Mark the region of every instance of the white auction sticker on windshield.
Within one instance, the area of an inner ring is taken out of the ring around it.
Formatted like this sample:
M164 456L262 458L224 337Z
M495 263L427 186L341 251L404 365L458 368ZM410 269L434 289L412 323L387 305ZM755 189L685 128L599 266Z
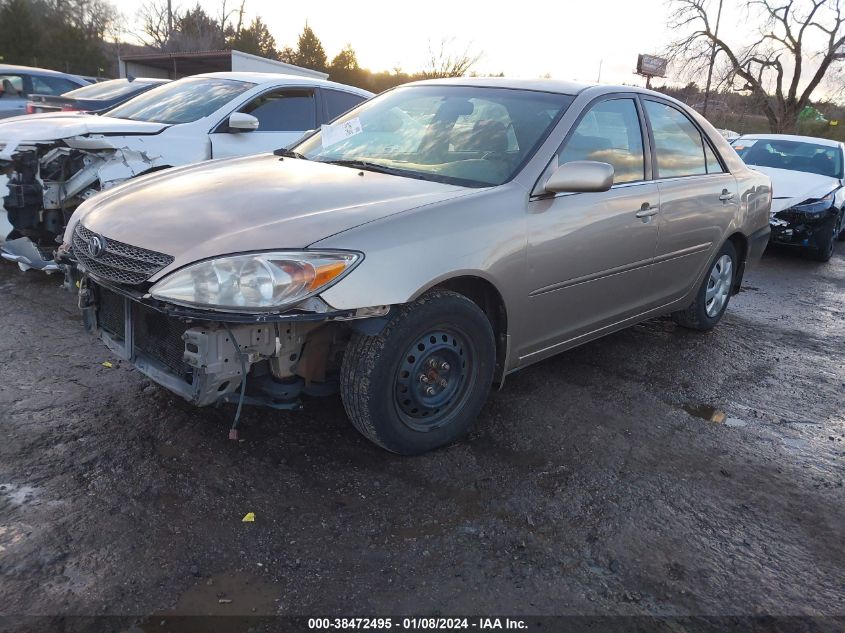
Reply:
M362 126L359 118L355 117L342 123L330 125L321 125L321 142L323 147L327 147L338 143L362 132Z

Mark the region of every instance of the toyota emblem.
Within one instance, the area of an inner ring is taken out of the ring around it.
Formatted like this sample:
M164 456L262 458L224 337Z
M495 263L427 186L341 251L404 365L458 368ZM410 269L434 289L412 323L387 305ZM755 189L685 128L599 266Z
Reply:
M89 254L94 258L100 257L106 251L106 242L104 238L98 235L91 235L87 241L87 246Z

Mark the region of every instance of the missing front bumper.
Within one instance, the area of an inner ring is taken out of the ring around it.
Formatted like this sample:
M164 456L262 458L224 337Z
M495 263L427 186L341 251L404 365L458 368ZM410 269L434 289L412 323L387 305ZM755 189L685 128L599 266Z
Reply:
M238 391L244 379L243 368L249 373L251 366L276 354L275 328L271 325L220 324L199 322L167 315L84 278L80 285L80 306L87 329L96 335L118 357L131 363L146 376L198 406L204 406L223 401Z
M60 270L60 266L55 262L51 254L45 249L37 247L29 238L24 237L6 241L0 245L0 256L4 259L18 264L19 268L24 271L32 269L41 270L48 273L56 272Z
M347 317L355 322L347 327L331 321L341 313L322 314L300 313L271 315L247 322L231 318L225 321L195 318L189 313L175 314L148 304L142 296L107 286L85 274L79 282L79 303L86 329L97 336L117 356L132 363L141 373L198 406L237 401L243 391L245 403L288 409L299 408L299 394L322 396L335 392L339 358L352 328L368 322L372 325L379 319L366 319L364 315L381 313L380 309L368 309Z

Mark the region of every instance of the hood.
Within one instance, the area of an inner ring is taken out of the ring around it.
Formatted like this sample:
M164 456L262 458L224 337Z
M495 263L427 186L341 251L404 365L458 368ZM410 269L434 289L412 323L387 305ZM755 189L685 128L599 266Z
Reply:
M151 279L156 280L174 269L198 260L233 253L264 250L304 248L317 241L352 228L393 214L480 190L289 158L282 159L270 154L241 158L217 160L165 171L128 182L93 198L79 207L71 222L81 221L85 227L107 238L174 256L175 262Z
M760 166L749 165L750 169L766 174L771 179L773 196L771 212L776 213L812 198L820 198L841 187L842 185L839 179L811 173Z
M60 112L20 116L0 120L0 144L32 142L49 142L89 134L137 135L142 134L156 134L167 128L169 124L138 121L89 114L82 112Z

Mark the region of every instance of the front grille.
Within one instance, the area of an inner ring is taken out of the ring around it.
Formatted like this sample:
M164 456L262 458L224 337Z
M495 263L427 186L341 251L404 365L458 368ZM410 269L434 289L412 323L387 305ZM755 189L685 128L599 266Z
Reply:
M79 224L74 231L72 247L74 256L83 268L95 276L105 280L124 284L135 285L142 283L174 261L172 256L148 250L105 238L105 251L96 258L92 257L89 250L89 240L96 234Z
M125 299L119 295L103 288L98 288L98 323L100 327L111 335L121 340L125 340Z
M187 325L175 318L164 315L141 304L133 301L132 308L134 344L136 351L166 366L179 375L185 377L190 368L183 360L185 346L182 336L187 329Z

